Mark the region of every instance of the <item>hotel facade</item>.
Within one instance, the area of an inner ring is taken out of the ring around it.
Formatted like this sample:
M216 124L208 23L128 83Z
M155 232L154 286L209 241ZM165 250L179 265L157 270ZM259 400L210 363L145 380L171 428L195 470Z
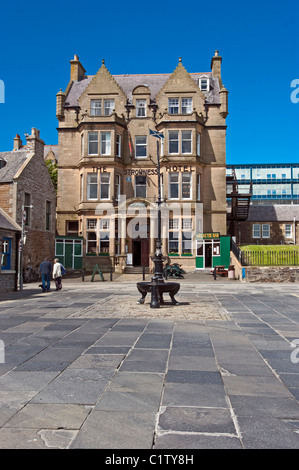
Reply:
M157 213L158 189L160 185L162 224L162 252L168 262L177 262L188 270L229 264L230 239L227 235L226 188L226 118L228 114L228 90L222 85L220 55L217 50L211 61L211 72L188 73L180 60L173 73L142 75L111 75L103 61L99 71L93 76L87 74L77 55L71 62L71 78L65 92L60 91L56 97L56 111L58 122L58 175L56 255L68 268L92 270L97 263L103 270L111 268L123 273L129 266L142 266L151 269L157 236ZM158 132L158 139L152 132Z

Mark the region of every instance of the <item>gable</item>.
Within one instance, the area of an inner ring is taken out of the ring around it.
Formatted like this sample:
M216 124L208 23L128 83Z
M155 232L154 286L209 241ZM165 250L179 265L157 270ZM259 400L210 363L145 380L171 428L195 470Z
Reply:
M115 107L119 110L119 114L125 113L126 96L114 78L103 63L101 67L95 76L91 80L87 85L84 91L78 99L78 103L81 109L84 113L90 109L90 99L99 99L103 98L110 99L108 98L115 99Z
M193 106L197 109L198 112L204 112L204 106L205 96L200 89L198 85L194 79L187 71L180 61L178 65L174 71L170 76L162 88L157 95L156 100L159 105L160 109L168 109L168 98L176 96L177 97L192 97L194 102Z

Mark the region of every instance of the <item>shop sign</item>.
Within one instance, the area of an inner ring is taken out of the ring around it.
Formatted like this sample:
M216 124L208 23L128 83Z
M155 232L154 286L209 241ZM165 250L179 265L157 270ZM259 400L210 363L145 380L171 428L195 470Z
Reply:
M220 237L220 233L218 232L210 232L208 233L198 233L195 238L198 240L209 239L219 239Z

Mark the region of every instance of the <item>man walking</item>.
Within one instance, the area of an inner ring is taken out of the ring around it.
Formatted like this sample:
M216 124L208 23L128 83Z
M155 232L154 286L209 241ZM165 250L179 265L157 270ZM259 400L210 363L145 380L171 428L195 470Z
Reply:
M51 291L50 290L50 281L52 268L52 264L50 263L49 258L45 258L45 259L40 265L40 270L42 278L42 286L43 292Z
M58 259L56 257L54 260L53 274L53 278L55 282L56 287L56 291L61 290L62 288L62 281L61 283L62 277L62 266Z

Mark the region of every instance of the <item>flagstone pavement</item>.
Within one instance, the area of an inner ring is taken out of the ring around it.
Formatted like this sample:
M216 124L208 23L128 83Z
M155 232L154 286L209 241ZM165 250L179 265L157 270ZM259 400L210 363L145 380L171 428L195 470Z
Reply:
M124 275L103 282L99 280L63 279L63 291L42 293L37 284L25 284L23 292L0 295L0 384L0 449L140 449L154 450L173 449L299 449L299 284L250 284L228 279L191 273L179 281L178 306L172 305L167 297L159 309L151 309L149 294L144 305L137 304L139 297L135 283L142 280L140 275Z

